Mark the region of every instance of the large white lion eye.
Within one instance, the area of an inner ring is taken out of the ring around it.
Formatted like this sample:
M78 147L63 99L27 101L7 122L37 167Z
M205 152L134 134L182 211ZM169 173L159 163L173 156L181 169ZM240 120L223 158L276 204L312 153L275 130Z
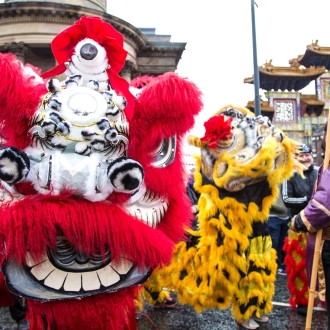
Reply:
M154 151L149 154L153 156L154 160L151 164L155 167L165 167L171 164L174 160L176 152L176 147L177 141L176 136L173 136L168 139L162 139L159 144L155 149Z

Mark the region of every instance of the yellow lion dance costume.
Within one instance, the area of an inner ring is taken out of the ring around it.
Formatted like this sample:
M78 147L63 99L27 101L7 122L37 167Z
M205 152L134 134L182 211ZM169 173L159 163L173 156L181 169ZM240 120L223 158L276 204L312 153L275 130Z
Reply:
M177 291L179 303L192 305L198 313L209 308L225 309L232 306L232 313L237 322L248 328L255 329L259 325L251 320L268 321L262 314L271 313L277 267L276 262L276 252L272 247L272 242L267 230L267 221L270 207L277 199L279 192L278 185L291 177L294 168L300 167L292 157L298 145L273 126L267 117L260 116L256 117L248 109L230 105L221 109L204 124L206 131L204 138L189 137L190 144L201 149L201 155L197 159L194 188L200 195L198 203L198 225L196 229L187 229L190 238L177 244L171 263L168 267L155 270L145 287L145 295L155 303L155 297L163 299L165 294L162 287Z

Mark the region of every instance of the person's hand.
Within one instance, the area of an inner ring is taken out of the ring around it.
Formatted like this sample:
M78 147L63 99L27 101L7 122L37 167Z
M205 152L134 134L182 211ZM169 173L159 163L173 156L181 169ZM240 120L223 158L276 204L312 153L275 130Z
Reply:
M296 232L298 231L295 229L295 220L296 216L294 216L293 218L292 216L291 223L291 229Z

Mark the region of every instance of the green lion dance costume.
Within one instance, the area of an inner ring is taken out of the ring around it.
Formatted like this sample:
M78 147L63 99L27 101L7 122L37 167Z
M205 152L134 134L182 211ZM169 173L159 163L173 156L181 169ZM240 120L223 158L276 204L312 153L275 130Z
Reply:
M200 195L198 203L198 224L196 229L187 229L188 239L179 243L176 247L171 263L168 267L155 270L145 287L145 294L152 303L164 297L163 287L177 291L180 304L191 304L198 313L208 308L226 309L231 305L233 315L238 322L247 328L256 329L259 325L255 321L265 322L269 319L261 315L271 313L277 267L276 262L276 252L272 247L271 239L267 230L267 221L270 207L277 199L279 192L278 185L291 176L294 168L299 166L292 157L298 145L273 126L267 117L260 116L256 117L248 109L229 105L221 109L204 124L206 131L204 138L190 137L188 143L201 149L201 155L197 158L194 187Z

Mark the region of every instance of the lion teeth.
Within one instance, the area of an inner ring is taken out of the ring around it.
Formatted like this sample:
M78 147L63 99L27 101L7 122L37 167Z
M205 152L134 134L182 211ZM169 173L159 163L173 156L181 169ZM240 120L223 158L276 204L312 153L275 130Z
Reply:
M26 259L28 267L31 267L30 272L39 282L43 281L44 286L57 290L63 290L67 292L78 292L82 290L86 292L100 289L101 286L108 287L120 281L120 275L125 275L133 268L133 262L127 259L121 257L119 261L114 261L100 269L92 271L72 272L62 270L55 267L45 254L46 259L40 260L36 260L31 257L30 253L27 253Z
M92 272L88 272L82 273L82 288L86 291L96 290L100 288L101 284L97 275L97 272L93 271Z
M45 279L44 284L49 287L54 288L52 289L59 290L62 286L64 281L68 274L68 273L63 271L59 269L54 269L54 271Z
M68 275L64 283L64 287L63 287L65 291L70 291L79 292L81 288L81 273L68 273Z
M120 280L120 276L115 272L113 268L112 269L109 265L97 271L100 281L103 286L107 287L118 282Z
M147 190L143 197L133 204L125 206L125 210L131 215L137 219L143 222L152 228L156 228L161 221L163 219L168 208L168 202L163 199L159 196Z
M132 268L133 264L130 260L121 258L120 262L118 262L112 261L110 264L113 269L118 273L122 275L123 275L129 272L130 269Z
M31 269L31 273L36 279L40 281L45 279L49 274L55 270L55 268L48 259L40 263Z

